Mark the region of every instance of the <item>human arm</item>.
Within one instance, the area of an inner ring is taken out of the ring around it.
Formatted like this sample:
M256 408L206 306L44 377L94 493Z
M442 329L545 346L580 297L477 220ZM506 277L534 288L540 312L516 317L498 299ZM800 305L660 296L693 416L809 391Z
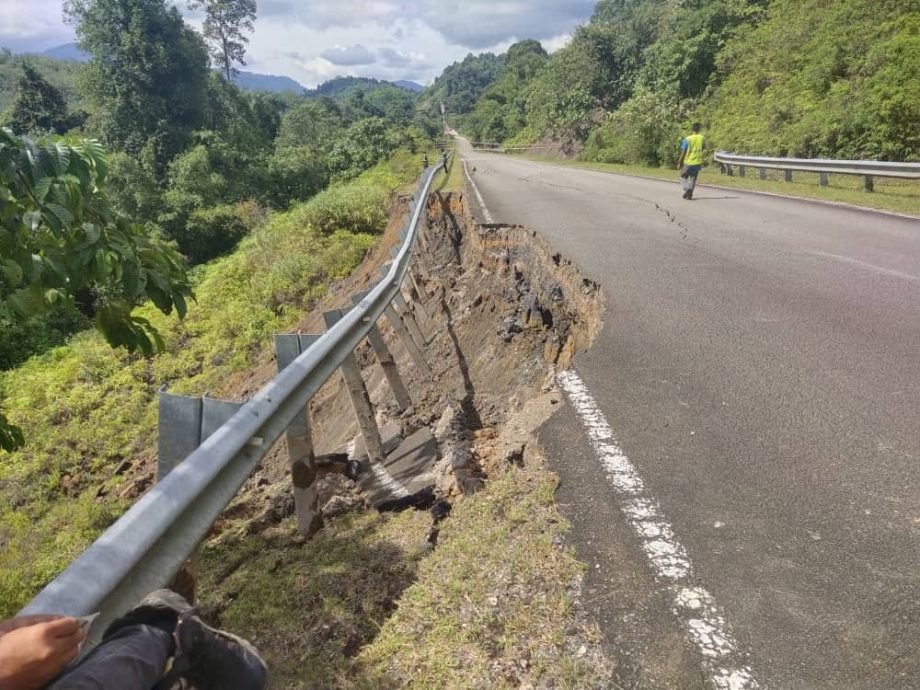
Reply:
M680 170L682 169L686 154L689 147L689 143L687 139L683 138L680 145L681 151L678 164L677 165L677 169Z
M0 690L39 690L77 656L84 637L83 629L79 620L72 618L57 618L46 616L0 622ZM36 618L46 620L35 622Z

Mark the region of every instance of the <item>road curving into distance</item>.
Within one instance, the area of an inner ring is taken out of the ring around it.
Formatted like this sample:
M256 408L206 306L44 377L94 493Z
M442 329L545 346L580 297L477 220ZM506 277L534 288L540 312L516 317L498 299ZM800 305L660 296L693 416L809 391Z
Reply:
M604 330L591 350L577 358L574 402L544 428L543 439L563 480L558 499L573 522L576 548L591 570L587 595L620 667L621 685L638 688L736 687L740 688L908 690L920 689L920 221L816 203L705 187L705 176L693 201L682 201L676 177L673 183L551 165L471 150L464 141L460 146L476 190L469 197L496 223L522 224L538 231L603 287L607 301ZM629 506L632 491L609 480L611 462L631 469L692 573L686 582L669 581L654 559ZM721 662L675 603L686 589L705 591L717 607L710 640L732 634L734 681L717 678ZM601 416L609 426L609 443L589 425Z

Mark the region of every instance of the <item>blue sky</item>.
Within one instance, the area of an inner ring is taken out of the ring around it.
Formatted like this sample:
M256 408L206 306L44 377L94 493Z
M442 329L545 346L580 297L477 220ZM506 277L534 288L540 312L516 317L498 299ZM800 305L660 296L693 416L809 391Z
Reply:
M596 0L378 0L259 0L259 16L249 49L247 70L287 75L310 87L337 76L362 76L430 82L447 65L464 57L468 52L501 51L516 40L536 37L551 51L565 44L575 26L588 20ZM62 0L0 0L0 44L18 52L42 50L74 40L72 28L62 23ZM195 14L187 11L184 3L177 3L194 26L197 21Z

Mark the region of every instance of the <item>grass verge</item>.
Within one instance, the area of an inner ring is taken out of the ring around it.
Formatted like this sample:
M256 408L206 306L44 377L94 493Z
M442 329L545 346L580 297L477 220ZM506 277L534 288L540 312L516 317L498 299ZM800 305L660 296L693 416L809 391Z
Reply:
M202 561L204 610L230 630L246 631L270 662L273 690L302 690L310 688L501 688L541 687L570 688L609 687L611 668L598 649L599 631L579 618L578 596L584 568L561 542L568 526L553 504L558 478L547 471L534 449L523 467L506 466L480 492L457 503L450 518L443 523L438 546L432 553L422 546L430 521L427 513L409 512L398 515L354 514L332 521L309 545L298 547L293 523L283 523L272 535L227 534L205 550Z
M876 178L874 192L870 193L863 190L863 177L831 174L828 187L820 187L818 173L795 173L793 182L789 183L782 181L782 171L768 170L768 180L760 180L755 169L749 169L747 177L721 175L716 167L710 166L703 170L700 177L701 184L709 184L745 190L767 192L788 196L853 205L868 208L920 216L920 181L885 178ZM532 160L548 163L672 181L677 182L677 171L665 168L568 160L541 156L526 156Z

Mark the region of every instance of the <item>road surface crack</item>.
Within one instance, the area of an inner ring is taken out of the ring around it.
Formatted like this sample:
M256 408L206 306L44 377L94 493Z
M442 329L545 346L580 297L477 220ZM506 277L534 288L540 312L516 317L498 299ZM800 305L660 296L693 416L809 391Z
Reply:
M652 202L654 206L659 212L664 214L668 218L670 222L677 225L681 230L681 239L687 239L690 230L687 226L683 225L671 211L659 205L658 203Z

